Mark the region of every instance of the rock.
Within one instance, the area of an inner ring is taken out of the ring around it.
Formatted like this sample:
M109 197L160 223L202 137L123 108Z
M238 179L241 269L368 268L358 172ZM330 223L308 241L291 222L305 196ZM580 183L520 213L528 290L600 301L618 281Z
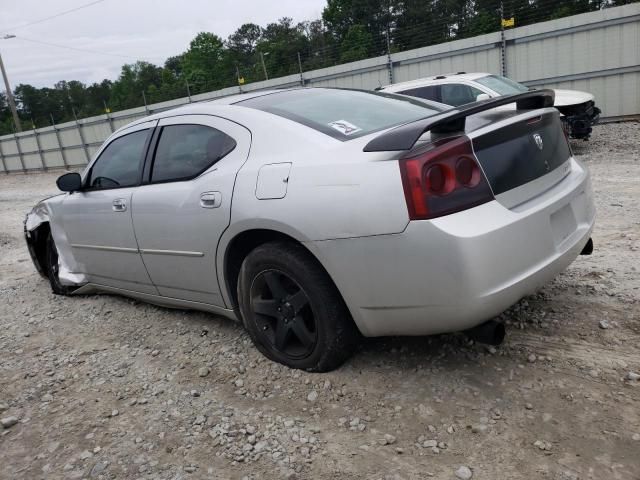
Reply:
M90 452L91 451L85 450L84 451L80 453L79 457L81 460L85 460L90 458L94 455Z
M188 465L190 466L186 466L182 469L187 473L192 473L196 471L197 467L192 465Z
M290 428L294 426L295 424L294 420L292 420L288 419L290 420L285 420L284 423L285 428Z
M625 378L630 381L636 381L640 380L640 374L639 374L635 372L628 372Z
M632 440L636 441L640 441L640 433L636 433L632 435Z
M10 428L15 425L19 422L18 418L14 416L8 416L10 417L5 417L1 419L0 418L0 423L4 429L6 429Z
M455 476L458 478L462 480L468 480L472 478L473 474L470 468L466 466L460 466L455 472Z
M153 357L158 356L160 352L158 351L160 350L153 350L151 353L151 354Z
M536 440L533 445L544 451L550 451L553 445L549 442L541 440Z
M423 442L422 446L425 448L430 448L437 447L438 442L436 441L438 440L427 440Z
M599 322L599 327L602 329L609 329L610 327L610 326L609 322L605 319Z
M537 358L535 354L533 354L533 353L529 355L527 359L529 363L533 363L535 362Z
M236 379L234 383L237 388L240 388L244 386L244 381L241 379Z
M384 444L389 445L394 444L396 441L397 440L395 436L390 434L385 434L384 437Z
M472 433L486 433L487 429L488 431L488 426L484 424L476 424L471 427Z
M3 412L9 409L9 406L5 403L0 402L0 412Z
M103 473L106 469L109 463L105 462L97 462L92 468L90 471L90 477L94 478L97 477Z
M206 377L210 372L209 368L205 366L198 369L198 375L201 377Z
M119 415L119 410L115 409L113 409L111 413L111 417L115 417Z
M525 407L527 410L531 410L533 409L533 405L531 403L527 403L526 402Z
M317 391L313 390L307 395L307 400L310 402L314 402L317 400L318 396L318 395Z

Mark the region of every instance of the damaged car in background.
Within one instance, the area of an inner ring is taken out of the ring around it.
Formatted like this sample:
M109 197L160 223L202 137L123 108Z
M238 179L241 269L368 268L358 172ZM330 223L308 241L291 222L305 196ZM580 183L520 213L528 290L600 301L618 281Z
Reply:
M572 156L549 90L524 92L454 109L403 95L329 88L299 88L237 95L167 111L135 121L109 137L82 174L66 173L56 183L64 193L38 203L25 219L25 237L32 259L57 295L120 294L167 307L202 310L241 321L258 349L271 360L309 371L326 371L337 367L354 352L359 336L424 335L463 331L479 341L499 344L505 328L492 318L563 271L581 253L591 253L595 211L588 169ZM513 103L515 110L495 109Z
M529 91L529 87L503 76L486 73L461 73L441 75L390 85L379 90L389 92L399 93L426 99L453 106L458 106L501 96L521 93ZM560 111L565 128L570 138L588 140L592 131L592 126L598 122L601 111L595 104L595 98L592 94L580 91L555 89L555 101L554 106Z

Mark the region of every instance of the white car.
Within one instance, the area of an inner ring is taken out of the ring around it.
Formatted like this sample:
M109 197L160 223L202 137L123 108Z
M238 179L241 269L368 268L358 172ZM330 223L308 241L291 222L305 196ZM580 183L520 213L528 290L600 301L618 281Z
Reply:
M529 91L528 87L510 79L502 76L485 73L469 73L462 72L453 74L439 75L391 85L378 89L387 92L398 93L426 99L453 106L459 106L474 102L505 95L510 95ZM595 99L592 94L580 91L556 89L554 106L561 112L571 138L588 140L592 131L592 127L599 119L600 109L595 106Z

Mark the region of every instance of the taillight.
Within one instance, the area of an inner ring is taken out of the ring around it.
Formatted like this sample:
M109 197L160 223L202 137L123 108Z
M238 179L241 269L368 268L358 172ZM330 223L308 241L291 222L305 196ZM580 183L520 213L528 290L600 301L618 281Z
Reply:
M430 219L467 209L487 202L493 199L493 194L473 152L470 139L463 135L438 144L431 150L399 161L404 189L410 220Z

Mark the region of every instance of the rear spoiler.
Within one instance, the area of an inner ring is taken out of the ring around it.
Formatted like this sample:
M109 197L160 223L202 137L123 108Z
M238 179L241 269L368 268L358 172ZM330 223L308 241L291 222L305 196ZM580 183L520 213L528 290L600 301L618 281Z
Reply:
M504 105L515 103L518 110L526 110L550 107L554 106L555 91L547 89L541 89L507 96L503 96L479 102L473 103L461 108L455 108L436 115L398 126L376 137L365 146L363 152L397 151L410 150L422 135L428 131L436 133L450 133L464 131L466 121L466 117Z

